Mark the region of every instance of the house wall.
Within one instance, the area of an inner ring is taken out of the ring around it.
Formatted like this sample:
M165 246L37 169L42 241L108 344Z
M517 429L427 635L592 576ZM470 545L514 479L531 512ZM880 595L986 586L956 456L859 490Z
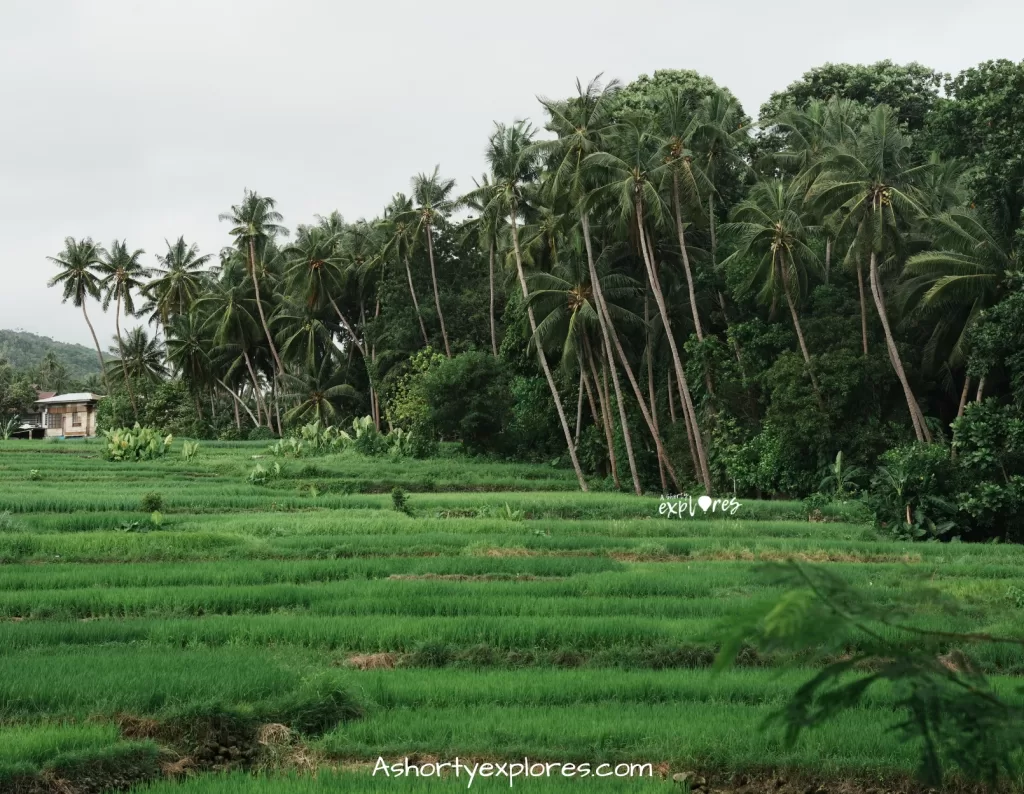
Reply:
M96 436L96 408L94 404L82 403L80 404L60 404L47 406L44 421L47 437L82 438ZM51 423L59 423L59 427L51 427ZM59 417L59 419L50 419L46 417Z

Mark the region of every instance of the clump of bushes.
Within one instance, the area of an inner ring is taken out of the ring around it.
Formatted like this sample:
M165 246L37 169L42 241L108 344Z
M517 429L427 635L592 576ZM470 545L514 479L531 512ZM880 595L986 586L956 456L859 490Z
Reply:
M132 461L151 460L163 457L169 449L173 441L173 435L162 436L157 430L151 427L142 427L137 423L131 428L125 427L104 431L105 442L102 452L104 458L111 461Z
M275 438L275 434L270 428L263 426L251 428L248 434L248 440L253 441L268 441Z
M162 510L164 505L163 496L157 492L150 492L143 495L140 504L143 512L152 513Z

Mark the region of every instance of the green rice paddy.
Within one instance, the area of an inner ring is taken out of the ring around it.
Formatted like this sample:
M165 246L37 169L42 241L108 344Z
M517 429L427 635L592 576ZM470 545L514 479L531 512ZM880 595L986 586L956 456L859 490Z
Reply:
M917 748L897 742L889 729L902 718L891 693L880 688L849 716L809 735L793 750L762 724L812 672L780 657L745 654L737 669L714 675L708 666L735 618L781 593L759 570L764 563L794 558L827 566L884 603L911 600L916 626L1024 636L1024 608L1008 595L1024 587L1024 547L901 543L878 537L855 505L834 506L813 522L798 502L747 502L733 516L660 517L658 496L576 492L571 470L447 457L431 461L373 460L350 454L284 462L284 475L263 487L246 483L246 475L267 450L263 443L203 443L197 459L115 464L101 460L94 442L0 442L0 792L47 791L45 781L66 780L86 793L134 787L153 794L309 793L460 790L466 780L372 775L377 758L596 763L650 762L658 772L648 778L522 778L514 786L529 791L673 791L672 772L892 780L913 772ZM1024 648L1009 645L967 648L1010 698L1024 671ZM408 491L410 515L392 510L391 488ZM141 500L158 493L163 506L156 524ZM472 789L508 788L508 781L477 779ZM258 738L268 725L285 731L276 743Z

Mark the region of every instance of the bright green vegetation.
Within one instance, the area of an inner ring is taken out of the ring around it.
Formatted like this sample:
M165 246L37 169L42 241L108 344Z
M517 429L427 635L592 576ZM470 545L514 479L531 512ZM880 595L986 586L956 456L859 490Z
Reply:
M912 602L908 623L947 630L1022 635L1024 612L1010 594L1021 582L1024 548L998 545L905 543L880 538L851 504L826 508L827 521L810 521L799 502L745 502L733 517L659 518L658 499L619 494L566 492L575 480L551 466L480 463L458 456L424 461L369 461L353 452L287 463L286 476L263 488L244 480L266 443L204 444L191 462L176 454L139 464L106 462L95 443L15 442L0 443L0 777L11 789L42 776L144 781L157 775L159 751L193 755L207 775L144 789L159 794L217 794L221 792L432 791L449 784L370 776L377 756L600 762L650 762L681 770L758 772L771 768L821 776L898 775L912 771L917 751L885 731L901 718L887 689L876 691L853 713L786 751L778 733L759 728L810 674L780 657L746 653L735 670L715 675L709 668L719 641L738 615L781 594L758 570L761 562L795 557L828 565L884 603ZM242 771L269 764L245 754L242 739L267 722L289 725L306 758L341 769L318 779L266 777L253 780ZM968 648L1008 697L1024 669L1024 651L1014 645ZM532 791L646 792L667 785L659 780L555 780L529 780ZM201 755L211 736L228 736L242 748L230 761ZM387 486L407 482L409 514L394 511ZM146 494L159 494L163 513L158 528L140 504Z

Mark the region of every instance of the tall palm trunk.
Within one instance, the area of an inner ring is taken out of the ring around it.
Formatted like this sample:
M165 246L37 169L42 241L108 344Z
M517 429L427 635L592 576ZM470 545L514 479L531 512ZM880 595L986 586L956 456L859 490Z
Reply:
M581 366L580 379L578 387L578 399L575 430L574 435L574 444L578 449L580 437L583 413L584 385L583 381L584 374Z
M217 383L221 385L234 399L235 404L236 426L241 430L240 418L238 412L239 404L245 410L252 419L257 427L261 425L260 421L253 414L247 405L242 401L241 397L232 390L221 380L217 378Z
M268 325L262 304L259 279L257 273L255 243L251 237L249 240L249 254L251 275L254 283L254 289L259 316L278 372L283 373L284 369Z
M654 378L653 361L653 353L649 329L648 308L649 302L645 294L645 325L647 329L646 333L648 390L650 399L650 413L653 420L653 430L655 437L661 439L658 424L656 390ZM663 495L667 493L667 486L664 461L659 454L658 461L660 483Z
M108 394L110 393L110 388L108 376L104 363L99 342L93 326L87 312L84 297L81 304L84 317L89 329L95 345L101 374Z
M597 401L600 412L601 424L605 436L610 468L616 490L621 490L621 483L618 471L615 451L611 417L608 405L609 399L606 393L602 391L601 382L588 344L587 349L588 360L594 383L594 389L597 395Z
M668 407L669 407L670 420L673 425L677 420L674 404L675 405L672 395L672 369L668 368L666 372L666 390Z
M985 384L986 377L982 375L979 380L978 386L976 394L975 402L978 403L982 402Z
M795 304L792 296L788 278L785 269L780 267L782 275L783 288L798 341L813 388L820 401L821 394L818 382L813 370L808 350Z
M964 384L960 398L956 419L960 419L964 414L970 388L971 378L969 375L965 375ZM951 460L956 460L957 456L955 430L954 429L951 447Z
M864 283L862 267L860 262L858 261L856 270L858 281L861 321L862 339L863 354L867 357L868 353L867 320L867 313L864 289Z
M673 198L677 233L681 256L687 283L689 300L698 341L703 341L703 332L697 307L694 282L685 241L684 228L681 214L678 175L673 173Z
M677 489L679 485L675 470L664 448L656 422L648 411L638 383L623 349L605 300L593 257L588 215L584 214L581 221L591 283L598 310L598 317L607 356L610 362L615 362L610 346L613 344L633 390L642 414L654 441L659 460L659 465L665 465ZM618 380L615 385L618 391Z
M824 277L824 281L826 285L829 283L831 264L832 252L832 240L829 235L826 239L825 266Z
M537 326L532 306L528 304L529 292L522 261L519 243L516 211L513 206L510 213L511 226L518 276L531 329L531 337L535 342L538 358L550 389L568 449L569 455L581 489L584 493L589 490L578 460L561 400L542 346L536 336Z
M353 343L360 354L367 372L370 395L371 413L376 429L380 431L380 420L379 413L375 408L377 396L375 385L374 362L374 355L369 355L364 343L356 333L354 328L340 309L335 300L331 297L330 302L344 328L349 333ZM361 321L364 328L366 323L365 308L361 302ZM379 303L377 309L379 314Z
M448 358L452 357L447 334L439 296L439 291L436 276L432 239L432 227L430 223L426 223L426 234L428 250L428 255L431 273L435 305L438 315L445 351Z
M712 485L703 442L678 349L671 329L671 325L665 301L653 265L648 254L646 234L644 227L642 204L638 198L634 201L642 255L655 299L662 320L676 372L677 382L681 392L684 411L689 415L693 430L693 439L698 461L700 477L707 493L711 495Z
M424 342L424 346L429 346L429 340L415 290L412 275L408 254L403 258L407 277L409 289L414 308L421 330Z
M910 386L890 329L878 273L876 252L872 252L870 257L869 276L871 290L876 309L880 318L891 362L903 388L914 427L918 442L931 442L931 435L924 421L922 413Z
M270 411L263 399L262 392L259 386L259 382L247 351L243 350L243 356L253 384L254 394L257 407L257 413L261 420L258 424L262 424L262 416L266 415L267 421L267 427L273 431L273 426Z
M121 302L121 295L119 291L116 305L115 322L118 346L125 383L130 399L136 423L139 420L138 409L133 387L132 386L125 358L121 333L120 320Z
M627 459L631 474L631 478L636 495L642 495L642 489L637 468L631 432L616 368L613 359L607 357L607 348L603 346L606 356L601 359L601 369L605 401L607 406L609 426L609 437L614 445L613 435L614 423L611 412L611 398L608 387L608 372L611 371L615 394L615 403L618 411L620 425L627 454Z
M495 249L496 245L494 240L491 239L489 255L489 316L492 353L496 359L498 356L498 350L496 329L495 308L495 259L496 253Z

